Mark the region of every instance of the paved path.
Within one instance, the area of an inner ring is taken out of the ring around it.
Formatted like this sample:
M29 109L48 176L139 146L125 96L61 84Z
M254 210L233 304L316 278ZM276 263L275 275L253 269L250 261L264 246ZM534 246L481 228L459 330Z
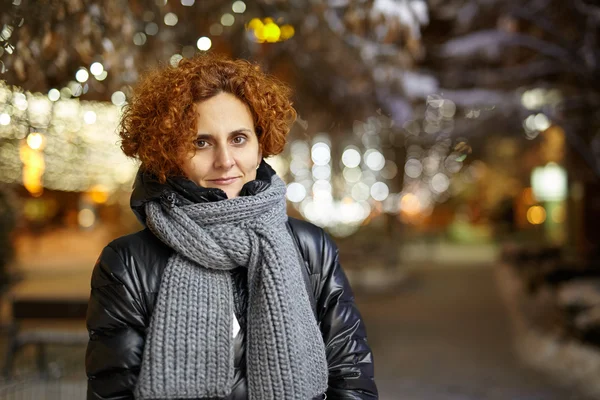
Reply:
M545 376L523 366L514 354L510 329L506 314L496 289L492 271L489 267L477 269L434 269L417 271L412 279L394 294L376 295L358 294L360 309L366 321L370 342L373 348L376 364L376 376L382 400L564 400L587 399L572 390L562 387Z

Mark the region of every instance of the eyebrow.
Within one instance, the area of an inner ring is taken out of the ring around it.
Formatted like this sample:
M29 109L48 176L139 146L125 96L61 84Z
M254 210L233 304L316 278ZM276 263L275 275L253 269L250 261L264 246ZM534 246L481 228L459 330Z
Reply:
M251 130L247 128L241 128L233 131L228 134L228 138L229 137L242 133L252 133L252 130ZM209 139L213 138L213 135L205 133L201 133L197 135L197 139Z

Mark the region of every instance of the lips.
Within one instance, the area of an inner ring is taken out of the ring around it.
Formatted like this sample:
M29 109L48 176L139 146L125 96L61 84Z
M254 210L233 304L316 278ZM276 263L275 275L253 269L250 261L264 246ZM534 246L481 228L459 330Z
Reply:
M222 185L228 185L234 182L238 179L240 179L237 177L233 177L229 178L221 178L212 180L208 180L211 182L215 184Z

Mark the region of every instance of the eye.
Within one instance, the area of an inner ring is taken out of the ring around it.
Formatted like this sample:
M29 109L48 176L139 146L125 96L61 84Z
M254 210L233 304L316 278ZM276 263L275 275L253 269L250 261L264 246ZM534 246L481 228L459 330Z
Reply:
M233 143L237 145L245 143L247 139L246 138L245 136L238 136L233 139Z
M208 144L206 140L200 139L199 139L195 141L195 143L196 147L202 149L200 148L205 148Z

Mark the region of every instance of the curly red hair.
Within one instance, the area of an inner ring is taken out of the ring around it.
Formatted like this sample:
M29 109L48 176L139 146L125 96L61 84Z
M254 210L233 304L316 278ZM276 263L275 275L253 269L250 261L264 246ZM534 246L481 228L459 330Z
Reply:
M278 154L283 150L290 127L296 117L296 112L292 106L290 89L275 78L262 72L259 66L244 60L235 60L209 53L180 61L177 67L156 68L144 75L134 91L134 96L124 110L120 125L121 148L126 155L140 160L143 168L157 176L162 183L168 176L179 175L183 173L180 167L188 154L195 151L194 142L197 135L195 103L208 99L222 92L231 93L247 104L254 118L255 128L264 158Z

